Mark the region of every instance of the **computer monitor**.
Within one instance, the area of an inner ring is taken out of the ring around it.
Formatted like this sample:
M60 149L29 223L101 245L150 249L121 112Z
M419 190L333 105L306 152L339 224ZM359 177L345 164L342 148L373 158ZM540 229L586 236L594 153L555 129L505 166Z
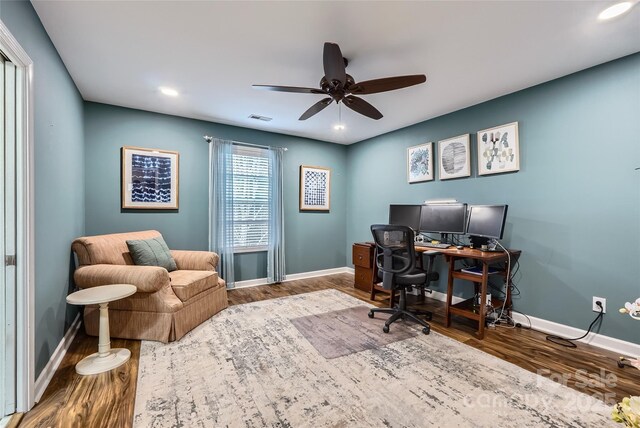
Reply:
M464 234L466 229L466 222L467 204L461 203L455 203L451 204L427 204L422 206L420 225L420 232L427 233L458 234Z
M407 226L414 230L414 232L419 230L422 205L389 205L389 224L402 225Z
M467 233L473 237L488 238L502 239L503 236L508 205L473 205L469 207L468 216ZM485 243L488 240L484 239Z

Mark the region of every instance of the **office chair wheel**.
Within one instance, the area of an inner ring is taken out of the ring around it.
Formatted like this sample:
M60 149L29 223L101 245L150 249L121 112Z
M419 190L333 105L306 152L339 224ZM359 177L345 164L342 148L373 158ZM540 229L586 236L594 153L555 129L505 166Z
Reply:
M422 332L426 335L428 335L430 332L430 327L424 327L422 330Z
M384 327L383 325L383 332L385 333L389 333L390 329L389 330L389 326L385 325Z
M368 313L368 317L370 318L374 318L374 313L375 312L371 311Z

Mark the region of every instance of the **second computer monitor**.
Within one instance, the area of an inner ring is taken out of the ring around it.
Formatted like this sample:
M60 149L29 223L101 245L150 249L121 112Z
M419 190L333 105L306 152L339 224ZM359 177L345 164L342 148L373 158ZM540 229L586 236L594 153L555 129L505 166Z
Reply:
M502 239L504 231L508 205L471 205L469 211L467 230L467 234L485 238L489 238Z
M458 234L465 234L466 220L467 204L427 204L422 206L420 225L420 232L429 233Z
M408 226L415 231L418 231L420 223L421 211L421 205L390 205L389 210L389 224Z

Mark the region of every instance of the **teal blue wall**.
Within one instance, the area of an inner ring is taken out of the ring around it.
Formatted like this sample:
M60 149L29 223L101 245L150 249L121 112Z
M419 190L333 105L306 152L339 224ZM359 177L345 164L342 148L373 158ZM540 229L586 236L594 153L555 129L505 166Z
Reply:
M624 303L640 296L640 171L635 170L640 164L640 53L631 56L359 143L348 147L347 248L355 241L370 240L369 224L386 222L389 203L419 203L430 198L454 198L472 204L510 204L504 244L522 250L521 275L518 285L523 294L515 302L515 309L533 316L585 329L596 315L591 310L593 296L607 298L608 309L600 333L640 344L640 330L629 317L616 312ZM472 133L472 178L412 184L406 182L406 148L420 143L440 140L465 133ZM515 121L519 122L521 170L516 173L477 177L475 131ZM445 275L435 289L446 291Z
M77 308L67 306L65 299L70 289L70 245L72 240L84 233L84 161L83 126L83 101L30 3L26 1L3 1L0 5L0 18L30 57L34 63L35 187L35 360L36 376L40 374L77 312Z
M101 104L85 102L86 233L91 235L135 230L154 229L161 231L169 246L175 249L206 249L208 228L208 145L203 139L204 134L249 143L288 147L284 157L285 240L287 273L296 273L344 266L346 257L346 147L302 138L141 111ZM138 211L120 212L120 149L123 145L174 150L180 152L180 208L178 212L152 212ZM302 213L298 211L299 168L301 164L325 166L332 168L331 213ZM237 254L236 281L266 277L266 253Z

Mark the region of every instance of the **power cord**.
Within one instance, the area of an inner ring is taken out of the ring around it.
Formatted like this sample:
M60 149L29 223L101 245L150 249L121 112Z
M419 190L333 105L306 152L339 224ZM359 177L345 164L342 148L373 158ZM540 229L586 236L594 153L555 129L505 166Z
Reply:
M578 346L572 341L576 341L584 338L590 333L592 328L598 321L602 319L604 312L602 305L599 301L595 303L599 307L600 311L598 315L590 325L586 333L582 337L568 339L560 336L552 335L547 335L545 339L555 344L570 348L575 348Z
M525 317L527 320L529 324L527 327L524 326L520 323L519 322L515 324L516 326L517 327L526 329L534 331L539 331L534 329L533 330L531 320L528 315L519 311L512 309L511 310L511 311L519 314Z
M500 246L507 256L507 269L505 283L505 296L502 307L499 314L495 320L488 326L492 327L496 327L500 322L504 322L508 323L508 317L505 317L505 310L507 301L506 296L506 292L509 286L510 288L511 272L511 255L509 251L496 239L494 241L496 245ZM485 302L480 303L485 305Z

